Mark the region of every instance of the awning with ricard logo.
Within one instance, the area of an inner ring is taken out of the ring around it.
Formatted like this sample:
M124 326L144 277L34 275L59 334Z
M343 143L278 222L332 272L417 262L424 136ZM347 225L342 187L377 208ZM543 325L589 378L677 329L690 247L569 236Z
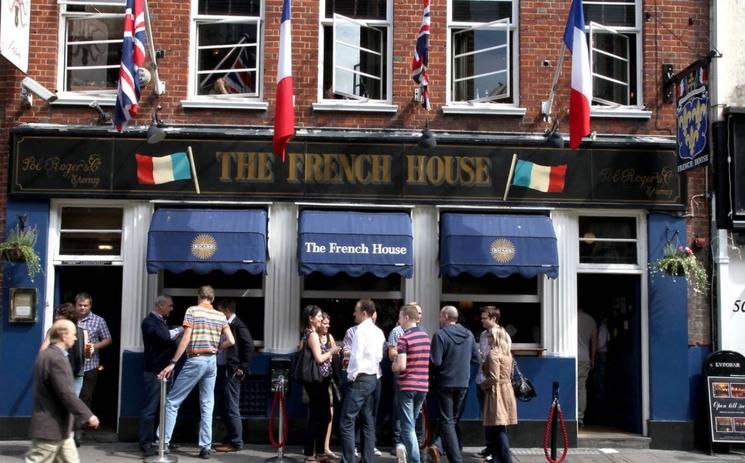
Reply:
M551 219L542 215L507 215L487 214L443 213L440 218L440 274L452 277L464 273L477 277L490 273L500 277L519 274L527 278L542 274L555 279L558 275L558 262L557 241Z
M262 209L164 209L157 209L153 215L148 235L147 256L147 273L156 273L161 269L179 273L189 270L202 274L215 270L230 273L243 270L253 274L263 273L265 269L267 249L267 212Z
M369 272L381 278L395 273L410 279L413 273L412 228L410 214L395 212L367 212L303 210L300 215L298 235L298 250L299 274L304 275L314 272L320 272L327 276L343 272L355 277Z

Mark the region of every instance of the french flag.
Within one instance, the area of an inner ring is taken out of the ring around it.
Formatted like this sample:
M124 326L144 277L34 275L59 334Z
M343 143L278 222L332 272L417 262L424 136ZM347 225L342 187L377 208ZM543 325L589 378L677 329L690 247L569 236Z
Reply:
M529 161L517 160L512 185L533 189L542 192L555 193L559 193L564 191L567 168L566 164L547 166L536 164Z
M280 28L280 38L276 102L273 144L273 152L285 161L287 143L295 134L295 120L293 96L292 58L291 47L292 43L291 30L291 5L290 0L283 0L283 10Z
M590 134L590 103L592 99L592 76L589 61L589 54L585 28L582 0L573 0L571 6L564 34L564 43L571 52L572 56L571 88L569 114L570 136L570 148L575 151L579 146L582 138Z
M167 183L178 180L186 180L191 179L191 166L186 152L178 152L168 155L158 157L140 154L135 154L137 166L137 175L138 183L149 185Z

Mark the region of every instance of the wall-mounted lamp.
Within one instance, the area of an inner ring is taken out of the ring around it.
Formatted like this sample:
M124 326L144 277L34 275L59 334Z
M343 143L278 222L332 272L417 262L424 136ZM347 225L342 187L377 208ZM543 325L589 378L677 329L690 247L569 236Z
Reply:
M102 125L112 124L111 114L104 111L96 100L93 100L88 106L93 109L98 113L98 119L97 124Z
M425 127L421 133L421 135L416 144L421 148L425 150L433 149L437 146L437 142L435 136L431 131L428 126L428 119L425 125Z
M545 144L550 147L557 148L564 148L564 140L559 131L559 120L555 118L553 124L551 128L546 130L544 134L545 140Z
M159 104L152 113L151 125L149 127L147 133L147 143L151 144L155 144L160 142L166 138L166 131L162 128L163 124L159 118L158 113L162 108Z

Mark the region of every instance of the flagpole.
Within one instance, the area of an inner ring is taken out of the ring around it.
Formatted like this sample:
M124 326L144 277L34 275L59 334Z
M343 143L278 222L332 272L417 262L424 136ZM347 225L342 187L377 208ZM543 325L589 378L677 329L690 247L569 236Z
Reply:
M564 59L566 47L562 39L559 58L556 67L548 100L544 109L544 117L547 121L551 118L552 108L555 97L558 87L558 81L560 77Z
M511 184L512 178L514 172L514 168L516 163L517 157L517 153L513 154L511 165L508 176L504 194L503 199L503 201L506 201Z
M189 146L187 150L189 158L193 179L197 194L201 194L200 188L197 176L197 174L193 157L191 146Z
M149 40L147 40L149 44L154 82L154 90L156 95L159 96L165 93L165 89L162 85L162 83L159 78L155 47L154 46L154 37L152 33L152 28L149 10L148 0L144 0L145 18L147 33Z

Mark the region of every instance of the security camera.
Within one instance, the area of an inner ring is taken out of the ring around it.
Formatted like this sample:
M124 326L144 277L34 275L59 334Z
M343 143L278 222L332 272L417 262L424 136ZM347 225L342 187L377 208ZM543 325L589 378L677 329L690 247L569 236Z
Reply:
M56 94L48 89L38 82L29 77L25 77L21 82L21 96L24 97L29 104L31 103L29 92L31 92L48 103L55 101L58 98Z

